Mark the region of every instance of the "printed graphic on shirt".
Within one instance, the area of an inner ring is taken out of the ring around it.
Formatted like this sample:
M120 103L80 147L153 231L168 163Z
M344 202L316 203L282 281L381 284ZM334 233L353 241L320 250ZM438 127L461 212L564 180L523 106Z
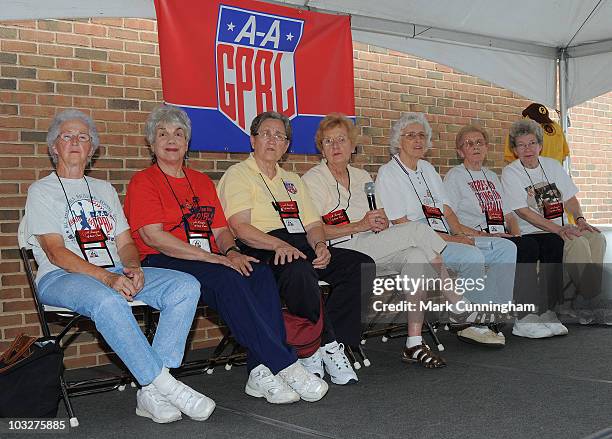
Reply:
M555 183L548 184L547 182L541 182L532 186L528 186L525 188L528 198L527 197L528 206L533 209L538 211L541 215L545 215L545 208L559 204L561 201L561 193Z
M75 241L76 239L74 234L75 230L85 230L102 229L105 233L109 241L115 241L116 219L115 214L111 212L109 205L103 200L93 199L93 207L90 199L89 194L80 194L70 198L70 212L65 211L63 223L64 232L68 240Z
M473 191L479 203L483 215L487 211L493 212L494 211L502 211L502 201L501 196L498 191L497 191L493 182L484 180L476 180L468 183L468 184Z

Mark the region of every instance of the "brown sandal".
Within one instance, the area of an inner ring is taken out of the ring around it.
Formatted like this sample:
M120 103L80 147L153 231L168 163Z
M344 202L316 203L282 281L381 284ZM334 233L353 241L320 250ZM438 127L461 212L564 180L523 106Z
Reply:
M402 362L411 363L419 363L426 368L439 368L447 366L445 360L441 357L432 352L429 346L423 342L422 344L409 348L404 347L401 358Z

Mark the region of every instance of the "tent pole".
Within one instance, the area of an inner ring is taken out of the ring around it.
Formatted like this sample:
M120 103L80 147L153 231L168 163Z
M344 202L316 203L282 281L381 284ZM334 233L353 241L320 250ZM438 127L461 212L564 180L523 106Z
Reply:
M566 48L561 48L558 55L559 91L560 123L564 134L567 138L568 126L567 90L568 88L567 78L568 80L567 70L568 60ZM564 166L569 173L571 170L571 159L569 155L564 162Z

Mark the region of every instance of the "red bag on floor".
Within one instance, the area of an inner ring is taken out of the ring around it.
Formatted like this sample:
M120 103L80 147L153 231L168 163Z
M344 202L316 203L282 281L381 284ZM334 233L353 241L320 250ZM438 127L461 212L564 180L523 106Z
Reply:
M322 334L324 317L323 312L323 304L321 300L319 317L318 321L314 323L305 318L294 315L283 309L283 315L287 337L287 343L296 349L297 354L299 358L306 358L312 356L320 346Z

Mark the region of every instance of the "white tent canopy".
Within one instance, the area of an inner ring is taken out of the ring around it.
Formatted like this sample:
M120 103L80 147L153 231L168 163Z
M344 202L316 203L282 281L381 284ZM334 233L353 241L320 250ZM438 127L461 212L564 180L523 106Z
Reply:
M612 90L612 0L517 0L511 1L485 0L279 0L269 2L325 12L351 15L354 40L416 55L466 72L518 93L534 101L564 110ZM55 0L51 2L41 2L37 0L15 0L4 3L0 13L0 20L93 17L131 17L154 18L155 13L152 0ZM560 102L557 106L557 77L563 78L560 85Z

